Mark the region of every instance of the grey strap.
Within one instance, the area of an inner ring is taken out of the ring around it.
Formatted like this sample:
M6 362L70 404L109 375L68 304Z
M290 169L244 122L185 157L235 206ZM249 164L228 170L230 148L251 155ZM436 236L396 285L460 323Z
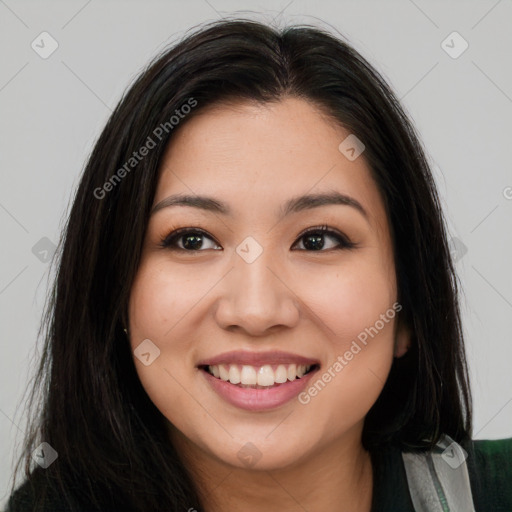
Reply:
M402 452L409 488L414 507L416 512L475 512L472 495L469 476L466 463L467 454L462 447L451 439L448 435L444 434L431 452L423 453L408 453Z

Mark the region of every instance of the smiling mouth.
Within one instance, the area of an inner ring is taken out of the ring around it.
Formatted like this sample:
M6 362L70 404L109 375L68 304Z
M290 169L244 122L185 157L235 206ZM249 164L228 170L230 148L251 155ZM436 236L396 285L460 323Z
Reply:
M241 388L262 389L267 389L279 386L302 378L306 375L319 368L319 364L308 365L286 364L271 365L269 364L260 366L229 364L220 364L218 365L205 365L198 367L218 380L222 380Z

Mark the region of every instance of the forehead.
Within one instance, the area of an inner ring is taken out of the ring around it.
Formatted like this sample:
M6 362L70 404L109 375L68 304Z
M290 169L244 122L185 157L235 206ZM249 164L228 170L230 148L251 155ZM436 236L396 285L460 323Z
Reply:
M203 110L183 124L172 138L164 155L154 205L170 195L178 193L214 196L230 206L235 215L242 216L246 213L278 212L281 205L289 198L309 193L336 191L354 198L364 207L374 228L385 228L386 220L382 199L363 155L351 161L337 147L351 134L348 130L324 114L311 103L297 98L287 98L279 102L262 104L244 102L214 105Z

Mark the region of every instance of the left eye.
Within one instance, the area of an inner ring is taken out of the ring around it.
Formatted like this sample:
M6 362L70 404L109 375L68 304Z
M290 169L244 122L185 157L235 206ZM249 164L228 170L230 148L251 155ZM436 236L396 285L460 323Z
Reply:
M302 242L305 249L300 250L318 251L326 248L323 240L326 237L336 240L338 243L326 249L335 249L333 250L351 248L355 247L355 244L351 242L348 238L334 230L331 229L327 226L320 226L322 227L310 229L299 237L299 241L305 238L306 243Z
M163 239L161 243L162 247L174 250L178 250L192 252L197 252L203 249L223 250L214 240L214 239L201 229L182 228L172 232ZM315 251L321 251L327 249L343 249L355 247L355 245L342 234L325 226L321 226L302 233L292 248L302 242L302 247L298 250ZM334 239L336 242L329 247L325 247L324 238ZM204 247L204 240L209 240L212 242L211 247Z

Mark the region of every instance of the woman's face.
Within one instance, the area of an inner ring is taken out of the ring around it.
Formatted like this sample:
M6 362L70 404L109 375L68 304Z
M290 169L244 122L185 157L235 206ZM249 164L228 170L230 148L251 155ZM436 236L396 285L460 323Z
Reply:
M350 149L350 139L338 148L350 133L320 114L309 102L291 97L278 103L262 105L243 103L209 108L180 128L166 151L145 240L141 263L131 292L129 333L137 371L146 393L169 422L172 439L211 459L234 466L273 469L291 466L337 443L358 444L365 416L383 389L394 357L405 352L408 338L397 326L397 292L390 232L383 203L364 158ZM177 195L198 197L189 205L172 204L171 197ZM299 199L301 196L341 196L341 200ZM178 228L188 228L175 237L168 236ZM319 232L325 224L329 231Z

